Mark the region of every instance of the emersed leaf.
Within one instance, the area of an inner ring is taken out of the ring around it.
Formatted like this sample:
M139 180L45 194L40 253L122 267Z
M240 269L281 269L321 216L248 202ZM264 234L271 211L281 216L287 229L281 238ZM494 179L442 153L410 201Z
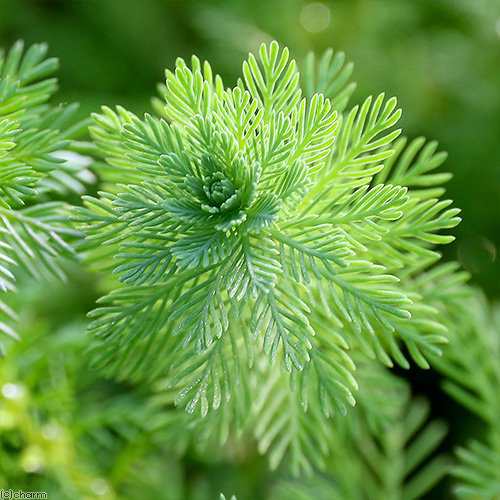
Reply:
M302 408L307 412L309 408L320 409L326 418L330 418L336 415L346 416L348 409L356 404L356 394L358 390L358 385L355 375L356 366L348 350L349 345L344 338L340 324L336 327L331 324L326 312L320 308L315 308L312 312L311 321L317 334L312 340L313 347L310 351L310 362L305 365L303 370L296 374L295 386L300 395Z
M17 211L5 209L0 209L0 232L2 236L2 246L8 258L7 262L13 262L32 276L38 279L49 279L54 277L64 280L65 276L59 261L61 256L74 256L76 252L66 243L65 238L78 236L77 232L65 226L65 205L55 202L49 202ZM4 289L13 289L14 275L10 275L13 285L6 285Z
M64 259L75 259L76 253L68 242L80 236L78 232L70 228L68 224L68 207L61 203L55 202L47 202L19 210L0 208L0 289L2 293L16 291L16 274L21 271L33 278L42 281L49 281L55 279L66 281L66 275L63 267ZM17 315L13 309L0 299L0 331L13 338L18 338L12 325L17 321Z
M335 149L327 165L319 172L316 185L310 190L300 206L304 213L311 211L318 203L347 190L368 184L376 173L383 169L383 161L390 157L394 151L388 147L401 133L401 129L390 130L397 122L401 115L401 110L396 108L397 102L395 98L388 99L383 107L385 95L381 94L374 100L370 97L365 100L361 107L355 106L342 120L340 127Z
M207 116L214 99L222 93L223 86L222 81L218 75L214 77L209 63L205 61L202 65L199 59L193 55L190 69L182 58L178 58L176 62L176 67L174 72L166 70L166 85L161 90L166 103L163 111L167 117L171 120L184 125L190 125L192 118L197 115Z
M374 498L389 498L394 496L414 500L421 498L441 479L446 475L449 466L446 457L440 456L429 458L443 440L447 432L446 425L440 421L427 422L430 407L423 399L416 399L403 407L399 417L382 428L371 429L367 426L352 426L347 445L355 446L359 454L359 465L362 469L363 481L359 484L360 493L371 494L377 492ZM401 463L401 467L394 469L394 462Z
M457 496L465 498L496 498L500 493L500 451L484 445L476 441L472 441L467 447L460 447L457 451L459 463L452 468L452 476L459 481L459 485L454 488L454 491Z
M457 226L462 219L458 216L460 210L456 208L448 208L452 200L440 200L433 198L421 200L417 197L410 197L401 208L403 215L396 221L390 223L381 223L383 230L383 237L373 241L367 245L368 251L376 261L381 262L392 271L398 270L401 275L411 275L423 267L437 261L441 255L433 249L434 245L448 244L454 240L454 236L445 234L439 234L440 231Z
M453 202L450 200L440 200L430 198L419 203L417 198L409 200L405 209L405 216L400 219L394 226L394 231L391 231L391 236L396 236L402 238L414 238L428 243L437 244L446 244L453 241L454 237L450 235L435 234L439 230L452 228L458 225L461 219L457 216L461 209L455 208L446 208Z
M182 139L177 129L169 125L165 120L156 118L146 114L142 120L132 113L117 105L116 112L109 107L103 106L100 114L96 113L92 115L93 123L89 128L90 134L109 165L101 174L105 181L116 183L139 183L146 178L161 174L170 166L168 160L171 156L181 156L183 149ZM167 161L163 162L163 157L167 157Z
M394 144L394 154L384 162L384 168L376 175L375 180L376 184L385 183L388 178L391 183L418 189L412 191L412 195L422 198L434 198L442 195L445 190L439 186L451 179L451 174L445 172L429 173L441 166L448 156L445 152L436 152L438 144L435 140L426 144L425 138L419 137L408 143L407 137L401 137Z
M312 347L311 339L315 334L308 317L310 311L306 303L300 299L295 290L277 286L266 293L259 294L252 309L251 327L255 336L262 337L263 349L269 355L271 359L275 358L280 349L286 369L290 371L293 369L302 370L306 363L310 361L309 351Z
M350 196L332 203L330 209L324 209L328 212L328 217L332 217L331 222L335 224L350 224L354 222L373 222L378 220L393 221L398 220L403 214L402 208L407 199L407 188L399 186L387 185L380 184L370 189L368 186L364 186L353 192Z
M321 94L314 94L310 100L304 99L301 100L297 113L292 115L292 126L296 131L296 141L292 154L292 162L300 159L304 161L309 168L313 167L319 164L331 154L336 137L336 131L338 126L337 113L333 108L330 101Z
M215 271L209 272L173 300L169 320L173 325L172 334L181 336L185 346L192 342L200 349L206 349L215 341L223 336L228 327L228 309L225 304L226 300L225 291L222 287L226 269L216 267Z
M250 232L255 232L257 233L272 225L277 218L281 205L279 198L272 193L264 194L258 198L256 202L251 206L248 212L248 218L247 227Z
M265 294L273 288L281 271L279 259L279 254L273 239L268 236L264 231L258 234L242 237L237 247L233 258L229 263L231 271L227 278L226 283L227 289L230 297L240 300L251 295L255 296L260 293Z
M223 260L232 252L233 240L227 238L225 234L219 231L208 230L204 232L199 231L179 239L172 245L171 250L172 254L176 257L177 262L180 267L207 267L217 263Z
M114 290L97 301L99 306L88 314L91 321L88 328L95 338L93 350L94 362L98 367L106 372L115 374L122 377L140 377L140 370L143 364L158 359L159 346L163 340L160 335L167 324L169 311L168 306L173 292L172 287L163 283L155 285L126 286ZM107 327L111 321L114 326L113 331ZM154 342L159 343L152 349Z
M288 166L279 178L278 182L274 181L272 186L269 186L283 202L287 204L287 209L294 208L294 204L298 203L300 197L307 189L309 173L307 167L303 161L295 161L292 165Z
M113 268L113 273L118 274L122 282L136 285L151 284L155 284L166 279L172 269L174 260L172 250L168 247L161 241L147 241L132 243L124 243L120 246L121 252L116 254L116 258L123 262Z
M401 115L401 110L396 108L398 101L394 98L388 99L383 107L385 95L381 94L373 101L371 96L365 100L361 107L355 106L349 113L342 124L335 154L330 169L348 178L373 175L382 168L380 162L392 155L393 151L385 149L396 138L400 135L401 130L395 130L388 132L398 121Z
M219 113L215 114L214 117L217 121L217 126L224 130L233 140L238 151L244 151L248 146L248 142L254 140L256 132L259 128L261 124L263 111L259 108L257 100L254 100L249 92L238 87L225 90L222 98L217 100L218 109Z
M342 52L334 53L332 49L327 49L318 59L313 52L308 53L303 65L302 80L305 94L307 98L311 98L315 93L320 93L331 99L336 110L343 111L356 87L355 82L349 82L353 69L353 62L345 63L346 55Z
M47 100L56 88L56 83L55 79L42 80L54 73L58 67L58 62L56 58L45 58L48 48L47 44L35 44L30 47L24 53L24 43L18 40L12 47L6 57L3 51L0 52L0 79L4 82L9 80L12 82L18 81L20 86L24 87L28 99L23 101L26 106L37 105ZM41 79L44 85L36 85Z
M24 44L19 41L11 49L6 56L0 52L0 190L1 196L0 205L6 208L16 208L32 202L41 186L41 182L51 175L57 178L66 168L57 156L57 152L66 149L69 140L82 128L81 124L72 125L73 116L78 106L74 104L67 106L51 106L46 103L54 93L57 87L56 78L46 78L54 73L58 65L57 60L53 58L46 59L47 46L43 44L34 45L24 52Z
M314 405L310 405L307 412L303 408L300 392L291 388L289 377L281 371L277 365L263 361L257 366L259 370L254 378L254 390L257 394L252 409L256 423L254 427L254 434L258 444L259 453L267 455L271 469L275 470L285 459L289 468L297 476L302 474L311 475L315 469L325 467L325 458L328 454L331 445L333 428L322 411Z
M299 85L299 74L294 60L289 60L289 52L287 48L280 49L278 43L274 41L268 46L262 44L259 49L260 65L253 54L249 54L248 60L243 63L243 74L246 86L254 99L259 101L264 110L264 120L268 119L271 112L288 114L297 106L301 93Z
M282 230L272 229L271 234L279 244L281 263L282 267L289 277L293 278L295 281L308 283L313 279L329 278L337 272L335 268L345 266L344 258L354 255L346 239L345 234L341 229L329 224L317 224L304 227L299 221L293 220L291 222L282 226Z
M237 305L233 304L228 315L228 326L223 336L219 338L206 349L200 351L194 348L181 347L170 353L171 361L169 368L171 375L167 379L169 387L174 388L178 393L175 401L177 405L185 406L187 413L193 413L199 408L201 417L205 417L209 411L216 411L225 406L238 408L242 401L250 397L242 397L249 392L248 383L248 371L253 355L249 352L252 348L245 336L240 334L241 323L238 318L239 311Z
M51 171L48 176L40 180L38 191L41 193L56 193L63 196L72 193L81 195L87 191L89 185L95 184L96 178L91 169L93 161L91 157L82 155L71 150L62 150L53 152L53 156L62 161L56 170Z
M294 147L294 131L291 124L291 118L281 112L271 114L267 121L261 123L258 132L252 139L248 146L249 154L257 160L262 167L263 173L263 180L269 180L270 184L269 188L272 188L272 181L275 181L276 172L281 172L290 166L285 163Z
M399 279L393 275L385 274L383 267L374 265L367 262L347 259L345 267L339 268L335 274L331 275L328 281L324 280L317 283L315 287L310 289L310 293L317 294L317 303L320 307L324 307L334 322L343 326L347 332L352 332L353 337L349 343L356 343L368 356L376 357L385 364L392 366L390 355L403 365L407 364L397 344L397 338L394 334L400 330L401 326L400 322L409 321L411 317L410 308L412 302L407 294L397 286Z
M379 184L371 188L366 185L359 188L348 195L342 194L328 204L324 204L321 208L319 217L302 217L302 222L306 225L318 224L323 222L340 226L349 236L350 240L362 245L373 240L381 240L387 231L387 222L392 223L403 216L405 205L408 199L406 187Z

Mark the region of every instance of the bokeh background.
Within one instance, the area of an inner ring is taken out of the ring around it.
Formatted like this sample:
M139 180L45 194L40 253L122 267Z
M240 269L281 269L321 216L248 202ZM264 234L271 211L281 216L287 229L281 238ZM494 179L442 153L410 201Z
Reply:
M106 105L120 104L140 113L151 110L150 101L166 67L172 67L177 56L188 57L194 53L209 60L228 85L233 83L240 71L242 59L262 42L276 39L289 47L299 61L310 50L320 52L329 47L344 51L355 64L354 79L359 83L352 100L359 102L368 95L383 92L397 97L404 112L401 124L409 137L423 136L437 140L450 156L443 168L453 173L447 193L463 211L463 222L455 232L457 240L445 250L445 258L459 261L471 274L471 282L481 287L492 301L500 298L500 39L500 0L335 0L317 2L293 0L0 0L0 46L7 47L20 37L28 43L47 41L51 52L61 60L59 98L64 102L79 101L81 117ZM0 369L0 380L15 376L24 377L34 405L60 422L67 422L72 436L96 425L85 413L85 408L102 408L102 418L119 419L130 398L142 397L123 387L78 375L85 369L79 356L83 317L97 295L93 278L74 270L70 286L47 292L28 285L24 298L25 342L17 348L12 366ZM460 409L441 393L435 375L414 371L407 375L416 393L424 393L430 398L434 414L451 420L451 441L474 423L459 424ZM62 484L87 483L102 491L106 485L89 474L57 479ZM122 447L91 458L108 464L119 456L124 463L137 451L126 448L125 459ZM16 442L0 443L0 484ZM64 438L64 455L54 453L55 468L72 462L72 440ZM50 429L40 428L33 438L33 424L23 420L20 433L27 432L30 439L42 439ZM40 459L37 449L23 457L29 470ZM262 473L263 463L257 460L247 472L249 479ZM136 432L145 440L148 436L133 422L123 432ZM162 485L162 470L144 482ZM42 386L36 375L49 377L49 392ZM120 465L112 471L118 484L125 465ZM196 461L187 464L191 475L202 468ZM54 369L68 368L62 383ZM65 404L54 412L53 401L62 399ZM228 475L224 470L212 469L208 475ZM52 487L48 483L32 483L39 489ZM176 489L175 473L169 479L172 489ZM62 359L57 356L63 348L70 354ZM106 394L113 394L113 400L106 404ZM72 428L77 414L79 429ZM435 497L444 498L442 490Z

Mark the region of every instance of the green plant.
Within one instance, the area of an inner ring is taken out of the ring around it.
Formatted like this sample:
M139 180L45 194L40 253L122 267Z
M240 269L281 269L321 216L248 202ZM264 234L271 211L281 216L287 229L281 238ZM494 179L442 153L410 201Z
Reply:
M86 129L86 122L72 123L72 118L77 106L54 106L47 103L57 89L57 80L50 77L58 67L57 59L44 57L48 47L44 44L33 45L23 54L23 42L17 42L6 56L0 51L0 255L0 290L4 294L15 290L16 275L20 270L38 279L64 278L64 272L59 257L76 255L66 240L77 237L78 233L69 227L65 202L48 199L47 193L54 192L61 194L71 191L79 193L84 190L82 181L91 173L68 152L70 140ZM8 297L3 295L0 301L0 330L11 337L18 338L14 328L17 314L8 304Z
M0 441L1 480L23 482L26 474L43 472L36 484L69 498L89 495L89 479L98 477L108 497L208 498L235 490L239 498L422 498L449 470L458 479L457 494L493 498L499 493L499 441L497 428L498 336L487 308L466 284L467 276L455 263L440 264L439 246L454 239L444 232L459 223L458 210L442 197L449 175L439 169L447 156L421 137L410 141L395 127L401 114L395 99L379 95L349 109L351 67L343 55L328 51L320 58L310 55L301 69L275 41L244 61L241 79L229 89L207 64L193 57L190 67L180 58L153 103L157 115L140 117L120 107L96 114L89 129L94 145L71 140L85 124L70 125L71 107L54 109L45 104L55 89L55 81L40 79L55 68L55 61L42 62L46 48L37 45L22 56L22 45L15 45L1 66L0 149L4 262L21 264L20 280L64 275L59 254L81 255L106 292L90 315L87 337L73 320L65 330L54 325L9 347L10 362L1 373L0 425L5 431ZM429 405L420 398L412 399L408 384L391 372L394 363L407 370L413 364L442 371L447 392L489 424L488 437L458 451L458 466L437 452L447 429L441 421L428 421ZM73 207L75 230L67 217L68 190L82 192L91 162L101 184L97 196L84 195L84 206ZM257 453L265 455L278 480L263 491L266 476L250 467L257 483L249 487L244 463L258 463ZM59 352L64 353L64 377L50 378L50 398L37 381L46 379ZM64 430L65 440L56 453L43 434L52 421ZM234 467L233 483L212 473L211 466L222 461ZM165 455L169 456L169 478L176 487L164 492ZM13 290L14 273L2 266L6 289ZM195 461L200 482L183 480ZM90 370L79 353L86 348L98 371ZM60 412L47 404L61 399L72 406ZM6 294L12 304L27 308L19 294ZM93 153L96 161L74 155L76 150ZM13 319L11 306L3 304L2 310ZM78 392L86 394L85 405L78 404ZM21 387L30 396L14 399ZM17 336L5 321L2 331Z
M460 328L455 328L456 336L448 349L446 357L436 360L435 365L445 375L444 390L481 420L480 427L482 431L464 447L457 449L458 464L452 469L452 474L458 479L457 493L471 498L497 498L500 494L500 431L498 425L500 410L498 396L498 386L500 382L500 366L498 362L500 333L499 313L498 308L490 308L481 294L477 293L466 300L452 305L447 304L444 310L450 325L461 324Z
M109 166L101 174L121 179L118 185L109 184L98 198L85 197L86 208L78 210L82 230L86 233L89 253L116 273L120 283L91 314L90 330L96 338L94 357L109 375L146 381L162 376L178 391L177 403L204 416L211 411L239 411L258 396L251 391L274 379L282 392L280 412L273 416L265 396L276 397L271 388L262 390L262 407L254 404L254 411L263 412L255 432L262 451L267 451L275 468L289 450L294 471L311 471L330 446L322 433L331 426L327 419L355 404L357 383L352 352L360 351L390 367L394 361L406 368L410 365L402 346L420 366L427 368L429 355L438 354L447 337L434 309L422 300L415 276L440 258L434 247L454 239L440 232L458 224L457 210L438 198L449 175L432 172L444 159L433 142L396 140L401 131L394 128L401 114L394 100L381 95L343 113L352 87L344 79L343 58L327 52L319 61L310 58L302 78L288 51L275 44L261 46L258 59L251 55L243 65L243 75L234 88L226 88L208 64L193 58L191 69L180 59L161 90L164 101L154 101L160 116L140 118L120 107L94 116L91 134ZM316 87L329 93L312 93ZM308 97L302 97L301 83Z

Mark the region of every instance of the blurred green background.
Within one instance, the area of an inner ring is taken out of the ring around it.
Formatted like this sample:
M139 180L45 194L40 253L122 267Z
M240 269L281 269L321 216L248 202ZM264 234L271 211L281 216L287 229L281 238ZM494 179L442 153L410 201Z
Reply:
M449 186L449 194L463 210L463 221L457 232L457 242L445 251L448 258L458 259L490 296L500 297L500 268L497 255L500 240L500 0L334 0L319 2L295 0L0 0L0 45L7 46L20 37L28 42L48 41L53 55L60 57L61 100L80 102L82 115L103 105L122 104L138 112L150 110L149 102L166 67L172 67L177 56L188 57L193 53L210 60L228 84L234 82L243 58L261 42L274 38L289 46L299 61L308 50L321 51L328 47L344 51L355 64L354 78L359 84L354 100L359 102L365 95L382 92L397 96L404 112L402 126L410 137L421 135L438 140L450 156L445 168L455 175Z

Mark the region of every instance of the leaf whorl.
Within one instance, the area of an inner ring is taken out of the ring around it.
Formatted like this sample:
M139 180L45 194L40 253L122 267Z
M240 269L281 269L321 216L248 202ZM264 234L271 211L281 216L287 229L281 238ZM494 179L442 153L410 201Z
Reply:
M340 70L345 57L322 57L319 76L310 57L302 77L288 52L275 42L260 47L259 56L250 55L243 65L243 76L234 88L225 88L220 77L214 75L210 66L193 57L191 67L179 59L173 72L168 71L161 91L164 101L154 102L159 115L140 118L122 108L103 108L90 130L108 166L101 173L107 189L97 198L86 198L87 208L79 211L79 219L87 237L87 250L101 265L113 267L123 284L102 299L102 305L92 312L90 330L97 336L96 361L110 374L139 379L165 376L179 393L177 401L191 412L219 411L221 398L239 405L235 386L255 388L268 377L273 377L272 387L287 391L286 402L306 414L314 397L322 411L313 415L321 425L335 413L344 413L354 404L357 385L352 352L360 352L389 366L394 362L408 367L404 344L414 361L423 366L447 339L435 308L425 305L413 274L438 260L432 245L448 242L449 237L435 233L458 224L457 211L429 196L437 191L412 188L444 182L448 177L429 174L441 162L428 147L419 165L411 166L419 142L394 166L404 141L392 146L401 131L394 128L401 114L394 98L386 100L383 94L343 113L354 86L345 83L352 69ZM288 446L296 447L300 455L298 470L309 468L307 445L302 441L279 441L280 436L295 429L308 435L303 417L271 434L260 428L257 438L281 450L274 459L278 464ZM314 393L305 390L307 380L313 381Z

